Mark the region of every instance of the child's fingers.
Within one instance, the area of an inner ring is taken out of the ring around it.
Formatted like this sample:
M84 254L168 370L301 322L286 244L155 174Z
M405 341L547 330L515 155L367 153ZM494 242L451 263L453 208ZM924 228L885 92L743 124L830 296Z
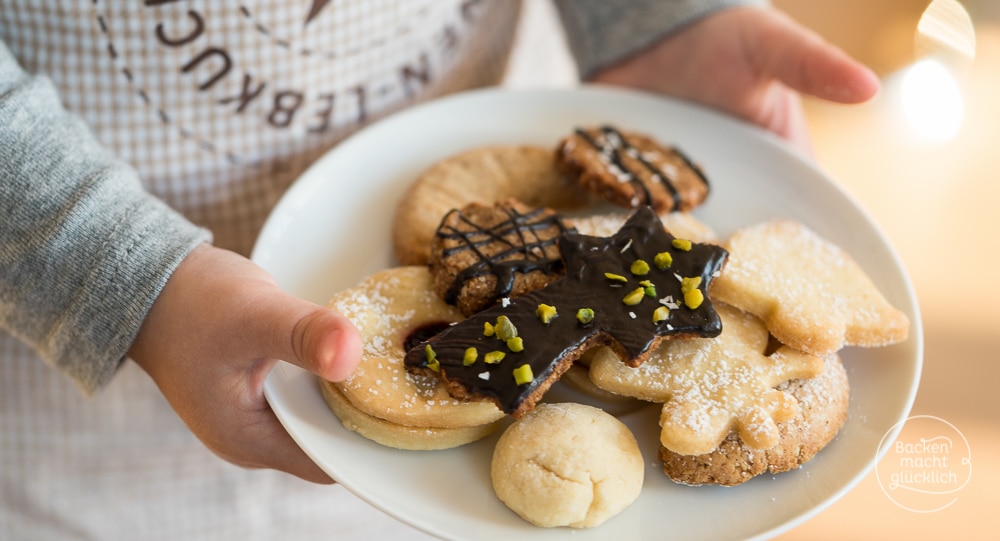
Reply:
M762 18L761 24L751 27L759 30L747 39L755 39L758 46L746 48L752 52L752 61L763 75L775 78L794 90L828 100L843 103L859 103L871 98L879 89L879 79L872 71L814 33L781 14L772 13L770 17Z

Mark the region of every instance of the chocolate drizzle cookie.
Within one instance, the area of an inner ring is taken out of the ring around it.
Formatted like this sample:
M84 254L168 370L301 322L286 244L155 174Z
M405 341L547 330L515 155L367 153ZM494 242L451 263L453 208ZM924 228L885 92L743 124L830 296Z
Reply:
M566 275L543 288L503 302L454 325L407 352L404 363L411 370L438 372L454 396L491 398L504 411L518 417L531 410L544 392L585 350L598 345L608 345L627 365L638 366L664 337L713 337L721 333L721 320L704 293L724 264L728 253L720 247L678 239L667 233L651 207L638 208L616 234L608 239L568 233L559 238L559 248L566 265Z
M519 295L543 287L563 274L564 267L556 240L564 233L573 230L555 212L546 208L531 208L509 198L492 206L475 203L451 211L445 216L436 232L431 251L430 269L435 276L434 289L447 303L457 306L464 315L469 316L505 298Z
M700 205L708 195L710 184L701 169L676 147L663 145L649 136L632 132L622 132L611 126L606 125L600 127L580 128L562 140L557 149L557 161L562 170L579 181L587 190L627 209L649 204L658 212L677 211L688 211Z

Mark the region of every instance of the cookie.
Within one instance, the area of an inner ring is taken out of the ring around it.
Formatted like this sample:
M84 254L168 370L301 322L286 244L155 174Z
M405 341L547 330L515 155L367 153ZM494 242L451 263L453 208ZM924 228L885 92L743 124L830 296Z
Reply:
M565 276L543 288L503 302L445 329L408 353L405 360L407 368L440 373L454 396L490 398L504 411L518 418L530 410L543 394L581 354L592 347L605 344L627 364L639 366L665 337L717 336L721 330L721 322L705 292L726 261L726 252L720 247L677 239L668 233L650 207L638 208L614 236L603 238L566 233L558 243L566 266Z
M651 206L659 213L675 210L690 211L702 203L709 193L709 184L701 169L676 147L662 144L650 136L635 132L625 132L606 126L580 128L560 141L556 151L559 167L591 192L627 209L647 205Z
M666 230L676 237L704 243L718 243L719 238L713 229L689 212L665 212L658 215ZM628 217L628 212L601 212L592 214L573 217L566 222L582 234L603 237L612 235L618 230Z
M445 301L458 307L464 315L469 316L505 298L536 290L562 276L564 269L557 238L570 229L555 212L547 208L529 207L511 198L489 206L478 203L473 203L451 211L445 216L437 230L432 245L430 267L434 277L434 289Z
M587 528L599 525L629 506L639 496L644 478L644 461L634 436L623 423L598 408L574 403L540 404L535 410L507 428L496 444L491 465L491 477L495 493L507 506L527 521L537 526Z
M679 455L698 455L710 452L721 444L730 432L735 432L748 448L765 449L775 446L779 439L778 423L796 416L797 405L793 396L774 387L789 380L814 377L823 371L823 359L782 346L769 355L765 355L768 345L768 332L760 319L718 302L716 309L722 321L722 333L716 338L666 342L657 349L646 363L634 368L623 365L610 352L598 351L591 360L590 377L598 387L612 392L663 404L661 415L661 445Z
M384 446L405 450L438 450L458 447L486 437L499 428L501 421L464 427L440 428L407 426L390 422L363 412L346 399L336 386L328 381L320 380L321 391L325 401L340 420L345 428Z
M777 389L794 397L798 404L798 412L793 418L778 424L779 436L777 445L765 450L754 449L746 444L733 432L714 451L700 455L683 455L661 447L659 453L664 473L675 482L690 485L714 484L728 486L738 485L766 472L775 474L796 469L810 460L833 440L847 419L850 393L847 374L838 356L834 354L826 357L824 371L819 376L808 379L796 379L781 384Z
M381 271L369 277L356 286L340 292L331 299L329 306L348 317L358 329L363 343L362 357L358 366L347 379L332 384L354 408L367 415L401 426L438 429L464 428L485 425L501 419L504 415L489 401L460 400L452 397L439 378L422 377L406 370L403 361L406 350L412 344L419 343L424 337L463 319L455 308L446 304L433 292L430 271L425 267L399 267Z
M799 350L823 356L847 346L882 346L905 340L908 334L909 321L906 315L888 302L859 265L841 248L822 238L802 224L791 220L776 220L737 230L724 245L732 254L726 272L713 283L711 294L717 299L763 318L770 331L780 342Z
M395 213L392 229L392 243L395 256L402 265L423 265L429 262L431 242L442 217L452 209L461 208L474 201L491 206L495 201L513 198L533 207L547 207L559 210L583 207L590 201L588 194L563 175L556 166L552 149L530 145L510 145L475 148L446 158L434 164L414 181L400 200Z

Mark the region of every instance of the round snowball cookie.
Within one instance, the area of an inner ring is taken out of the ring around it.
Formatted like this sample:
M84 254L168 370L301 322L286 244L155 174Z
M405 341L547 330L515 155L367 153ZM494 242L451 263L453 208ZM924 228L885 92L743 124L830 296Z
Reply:
M622 422L599 408L573 403L542 404L506 429L497 443L492 460L491 473L494 490L501 501L523 518L536 526L585 528L597 526L629 506L640 494L644 477L644 461L633 434Z

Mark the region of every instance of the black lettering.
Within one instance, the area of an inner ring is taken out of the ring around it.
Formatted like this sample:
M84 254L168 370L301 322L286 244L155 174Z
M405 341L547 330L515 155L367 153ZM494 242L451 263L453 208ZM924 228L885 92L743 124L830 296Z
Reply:
M144 3L146 7L153 6L157 6L169 3L176 2L180 0L145 0Z
M319 120L318 125L308 127L307 130L310 133L325 133L329 128L331 119L334 108L336 94L332 93L319 94L318 98L324 102L326 106L315 115Z
M358 122L363 123L367 118L366 88L362 85L359 85L349 90L357 97L358 113Z
M420 66L416 67L409 65L403 65L400 69L403 82L403 87L408 97L412 97L420 88L414 88L416 82L424 86L428 85L431 79L430 72L429 61L426 53L421 53L419 58L420 62Z
M263 89L267 86L267 82L261 82L256 87L251 88L252 82L252 78L250 74L244 72L244 77L242 89L239 94L231 97L220 99L217 103L225 105L234 102L238 102L239 104L235 112L240 113L255 99L262 93Z
M274 100L274 105L267 119L270 124L275 127L284 128L289 126L294 118L296 112L301 105L303 100L303 93L294 91L283 91L276 94Z
M181 68L182 73L186 73L190 71L210 56L216 56L223 61L222 69L218 71L210 78L199 86L199 90L204 91L212 86L222 77L228 73L232 66L232 61L227 52L214 46L205 50L190 61Z
M178 47L191 42L198 38L204 32L204 22L201 16L196 11L188 11L187 15L195 21L195 28L187 35L179 38L173 39L167 37L164 32L162 23L157 24L155 31L157 36L161 42L170 47Z
M458 42L458 33L454 26L447 24L441 31L441 35L439 39L443 50L447 54L454 53L457 48Z

